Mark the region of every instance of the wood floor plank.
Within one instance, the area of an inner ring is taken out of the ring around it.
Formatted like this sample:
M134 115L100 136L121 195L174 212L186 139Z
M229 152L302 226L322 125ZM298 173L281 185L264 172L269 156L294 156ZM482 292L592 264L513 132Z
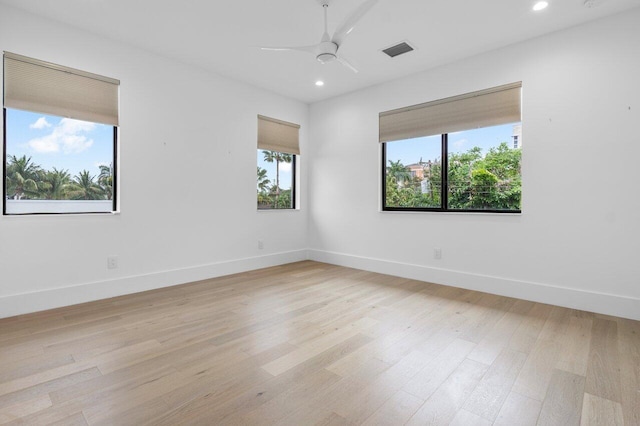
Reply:
M376 323L376 321L369 318L363 318L341 329L310 342L280 358L262 366L263 369L275 376L280 374L323 352L328 349L358 334L362 331Z
M455 341L448 347L426 367L421 371L409 382L402 389L415 396L424 400L428 399L436 390L463 361L466 357L475 347L474 343L459 339Z
M236 421L241 424L274 424L290 414L303 402L309 398L312 394L321 390L337 382L341 377L324 369L320 369L304 377L298 382L284 392L253 410L239 417Z
M507 347L512 350L529 354L534 347L543 328L553 308L552 306L543 304L535 304L533 307L522 320L519 326L511 338Z
M556 369L552 373L552 379L541 409L538 424L543 425L556 426L570 426L579 425L581 416L585 383L585 378L577 375Z
M491 422L475 414L462 409L458 411L454 419L449 424L449 426L471 426L469 425L478 426L491 426Z
M617 341L618 337L616 321L595 318L593 322L592 334L586 378L586 385L585 392L606 399L618 402L622 402L620 373L619 369L620 363Z
M569 323L562 346L557 363L557 368L579 375L586 376L589 357L589 351L593 322L592 318L571 317Z
M38 425L173 425L178 424L265 425L451 424L455 425L610 424L640 425L640 322L310 261L304 261L0 320L0 423Z
M505 314L496 324L490 332L483 338L469 355L468 358L487 365L491 365L508 344L513 334L519 326L524 316L535 305L531 302L523 301L516 301L510 311Z
M382 426L394 424L404 424L425 401L416 397L401 390L399 391L390 398L363 423L364 426Z
M542 405L541 402L518 394L514 392L511 392L505 401L494 423L494 426L511 426L515 425L524 426L535 426L537 422Z
M622 411L622 407L620 403L608 400L586 393L585 392L583 402L580 426L624 426L624 416Z
M526 358L526 354L505 349L491 365L491 366L465 404L464 409L478 415L492 422L494 422L515 381Z
M4 424L21 418L45 409L52 406L52 402L49 395L45 394L30 400L22 401L12 405L0 409L0 424Z
M626 425L640 424L640 322L620 319L618 329L619 336L618 341L618 345L620 360L621 381L622 395L622 408Z
M560 342L546 339L538 339L521 370L519 375L514 383L513 390L522 395L542 402L547 392L547 389L552 378L554 368L556 364L558 353L562 347Z
M488 369L488 366L472 360L467 359L460 365L432 395L415 413L406 424L411 426L424 425L448 425L455 417L457 413L463 406Z

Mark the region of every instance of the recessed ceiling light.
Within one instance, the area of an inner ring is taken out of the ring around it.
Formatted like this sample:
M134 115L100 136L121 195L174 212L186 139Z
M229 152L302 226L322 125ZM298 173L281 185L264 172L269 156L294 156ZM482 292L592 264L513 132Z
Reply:
M547 1L540 1L536 3L535 3L533 7L534 12L535 11L539 11L543 10L549 6L547 5L549 5Z
M321 80L319 80L315 82L315 85L319 87L324 86L324 82Z

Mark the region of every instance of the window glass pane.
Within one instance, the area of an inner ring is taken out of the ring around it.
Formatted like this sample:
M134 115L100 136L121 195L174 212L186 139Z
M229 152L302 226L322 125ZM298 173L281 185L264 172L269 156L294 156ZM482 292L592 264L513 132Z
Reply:
M522 140L520 123L509 124L452 133L448 134L448 208L468 210L501 210L512 211L521 209L521 152Z
M441 208L441 135L423 137L385 143L386 156L385 197L385 207L398 208Z
M257 154L257 203L258 209L294 209L294 197L295 155L258 149Z
M114 136L115 128L112 126L11 109L6 109L6 152L5 201L7 214L51 213L92 213L113 211L114 147Z

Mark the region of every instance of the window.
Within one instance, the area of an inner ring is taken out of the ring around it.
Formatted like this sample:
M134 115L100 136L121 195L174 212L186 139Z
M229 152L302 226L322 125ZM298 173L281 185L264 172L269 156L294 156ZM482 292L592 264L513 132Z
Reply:
M119 81L5 52L4 57L3 166L4 182L3 211L4 215L79 213L110 213L116 210L118 97Z
M296 160L299 153L299 125L258 115L257 181L257 206L258 210L291 209L296 209Z
M380 114L380 140L382 144L383 176L382 188L383 211L451 211L516 213L521 211L521 157L520 84L509 85Z

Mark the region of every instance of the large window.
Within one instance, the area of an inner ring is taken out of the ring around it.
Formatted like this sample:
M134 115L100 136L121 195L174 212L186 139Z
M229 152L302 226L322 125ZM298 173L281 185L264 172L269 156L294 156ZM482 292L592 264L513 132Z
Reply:
M8 214L110 213L116 210L118 95L119 81L5 52L4 58L3 163L4 180L3 213Z
M382 145L383 171L383 210L396 211L454 211L516 213L521 211L521 154L522 140L520 118L520 83L389 112L381 114L380 132Z
M258 115L257 181L257 208L261 210L282 209L296 209L296 160L299 153L299 143L298 138L299 126L294 124Z

